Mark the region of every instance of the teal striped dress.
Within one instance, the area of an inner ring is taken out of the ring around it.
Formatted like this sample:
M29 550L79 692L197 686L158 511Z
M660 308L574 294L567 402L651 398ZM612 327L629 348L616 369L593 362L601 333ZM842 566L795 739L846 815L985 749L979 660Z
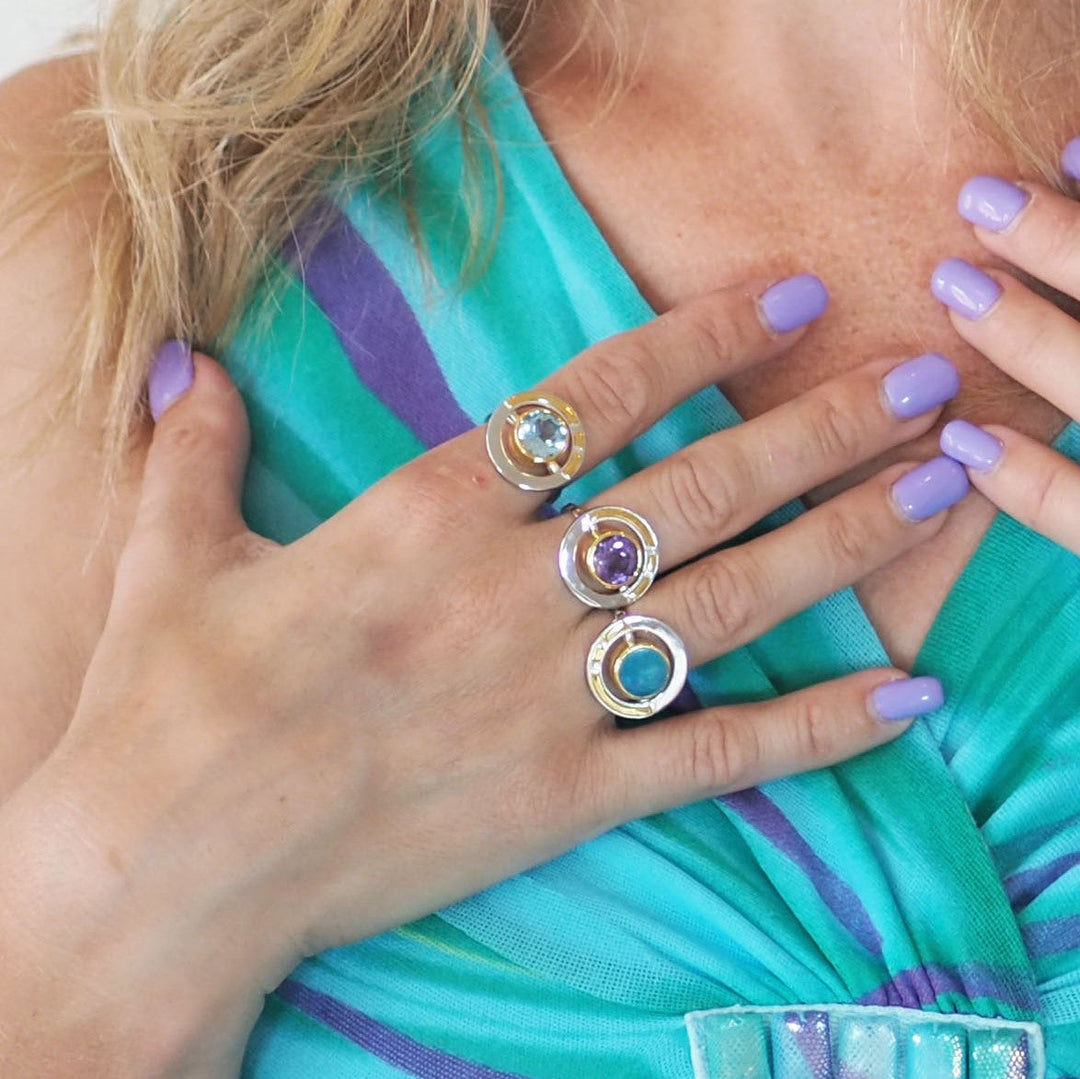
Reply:
M312 958L271 995L248 1047L243 1074L251 1079L370 1077L613 1079L980 1077L998 1079L1080 1074L1080 560L1000 516L950 596L924 645L916 669L943 677L950 703L894 744L837 767L630 823L553 861L402 929ZM492 51L483 94L504 170L504 211L497 245L480 279L461 291L432 288L398 204L362 186L333 197L328 230L310 250L283 253L267 287L272 303L254 302L223 356L246 397L254 430L244 509L254 528L285 542L306 532L401 463L476 424L505 396L537 382L588 344L653 316L566 183L501 59ZM855 596L844 591L692 675L692 689L703 703L763 698L888 660ZM454 280L466 231L460 132L448 123L423 143L416 168L417 213L437 280ZM695 396L568 492L577 502L739 417L717 390ZM1080 435L1070 428L1060 446L1080 457ZM800 512L789 505L766 522L773 526Z

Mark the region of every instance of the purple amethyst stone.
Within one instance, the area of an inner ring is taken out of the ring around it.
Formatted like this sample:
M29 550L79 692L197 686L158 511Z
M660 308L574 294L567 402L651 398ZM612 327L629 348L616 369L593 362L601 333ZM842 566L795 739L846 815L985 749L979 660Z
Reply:
M604 584L614 589L621 589L631 583L637 574L640 562L640 556L636 544L626 536L614 534L602 537L595 545L592 556L592 569L598 579Z

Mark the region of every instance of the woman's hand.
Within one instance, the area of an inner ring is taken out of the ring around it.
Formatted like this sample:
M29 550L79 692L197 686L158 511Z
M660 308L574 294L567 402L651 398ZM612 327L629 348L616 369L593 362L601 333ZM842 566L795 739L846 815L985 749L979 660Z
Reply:
M627 819L844 759L897 736L908 718L936 705L936 686L889 669L867 671L772 702L712 708L631 730L618 728L587 691L584 657L610 615L581 606L559 580L555 554L570 518L541 519L541 496L518 491L493 472L477 429L402 467L302 540L283 548L250 533L237 510L248 439L241 400L220 367L197 356L191 389L175 347L151 390L161 414L146 466L141 508L117 573L113 603L68 735L0 814L0 945L7 967L0 1002L0 1062L18 1060L40 1077L63 1073L74 1045L84 1074L88 1043L107 1065L124 1058L134 1073L219 1074L235 1067L264 995L304 956L411 920L553 856ZM792 497L928 430L957 383L947 360L927 356L899 367L875 361L739 428L715 434L619 484L597 501L640 511L660 533L662 578L633 610L663 619L685 639L693 665L735 648L827 593L850 583L938 531L944 507L965 491L963 470L941 459L915 469L894 467L762 538L697 559ZM815 283L797 278L767 291L740 289L708 296L581 354L540 387L576 405L588 433L587 468L610 456L692 392L784 351L816 313Z
M953 323L960 334L1006 374L1040 395L1072 419L1080 419L1080 324L1071 316L1006 272L981 270L959 259L949 259L936 269L932 285L935 295L949 307ZM956 419L944 427L941 443L943 451L967 466L973 485L1004 511L1073 552L1080 553L1080 466L1039 442L1004 426L981 427ZM975 234L988 251L1075 300L1080 300L1080 205L1043 185L1028 183L1019 186L995 177L978 177L964 185L959 204L960 213L976 227ZM1073 140L1062 159L1066 172L1080 179L1080 140Z

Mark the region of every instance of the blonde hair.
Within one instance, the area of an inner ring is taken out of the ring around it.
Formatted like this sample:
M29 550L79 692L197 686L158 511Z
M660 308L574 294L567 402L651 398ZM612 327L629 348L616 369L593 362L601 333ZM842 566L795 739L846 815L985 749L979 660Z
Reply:
M1040 177L1055 186L1064 186L1059 164L1062 138L1080 133L1080 128L1070 130L1068 124L1080 124L1077 94L1080 84L1080 6L1073 0L927 0L931 11L927 26L940 31L939 53L954 99L968 110L974 123L987 129L1010 154L1023 174Z
M76 169L109 168L112 180L97 239L95 279L80 332L81 372L73 399L105 375L112 389L107 423L112 450L117 453L137 413L149 358L160 340L174 336L210 347L242 306L269 255L318 198L330 174L347 162L362 171L401 175L417 127L466 108L491 19L511 42L528 24L534 0L157 0L117 0L99 38L96 105L89 113L91 138ZM1055 135L1062 123L1044 111L1076 53L1073 2L1043 4L1051 12L1035 19L1027 0L938 0L933 18L955 92L1013 153L1023 171L1057 179Z

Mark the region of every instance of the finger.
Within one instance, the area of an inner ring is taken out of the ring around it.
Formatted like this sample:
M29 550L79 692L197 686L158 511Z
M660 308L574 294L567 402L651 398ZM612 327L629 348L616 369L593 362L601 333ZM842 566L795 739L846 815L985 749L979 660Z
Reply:
M608 339L582 353L540 385L574 404L582 416L590 441L586 464L594 466L633 440L679 402L705 386L724 379L790 347L804 326L823 312L828 298L819 279L801 275L763 289L761 282L718 291L682 304L638 329Z
M943 704L941 686L933 679L908 679L899 671L880 669L865 671L770 701L710 708L632 730L603 730L598 736L600 767L606 771L615 806L612 811L626 818L648 815L676 806L748 788L782 776L832 765L894 739L910 725L902 719L883 719L883 715L919 716Z
M792 346L808 323L824 312L828 297L822 282L809 275L801 275L767 286L762 281L714 292L679 305L637 329L611 337L584 351L534 389L538 393L550 393L570 403L579 414L587 435L583 473L607 459L659 420L677 404L704 387L727 378ZM531 515L545 495L528 495L503 482L490 485L499 495L496 510ZM476 457L476 434L461 443L468 463Z
M959 391L959 378L953 365L943 356L929 354L895 367L887 361L877 361L819 386L796 399L735 428L705 438L609 490L597 502L633 508L644 514L658 533L663 567L675 566L737 534L780 505L896 445L906 442L929 430L940 413L940 406Z
M238 505L249 446L248 424L242 399L223 368L204 355L192 355L186 347L173 342L159 352L150 379L151 410L158 416L145 466L141 498L134 530L136 535L152 534L154 543L168 549L170 556L178 556L193 548L204 549L247 530Z
M701 389L785 350L799 338L805 326L823 313L828 300L824 285L812 275L801 275L768 285L760 281L714 292L681 304L641 327L607 339L584 351L534 389L535 393L550 393L569 403L578 412L587 435L583 471L595 467L655 423L681 401ZM389 506L406 499L413 508L412 521L424 529L431 522L444 525L461 517L475 522L479 513L504 521L508 515L529 520L549 495L523 491L499 477L487 457L485 428L477 428L417 459L371 489L372 499L387 498ZM352 503L316 531L329 542L347 546L357 523Z
M1017 185L996 177L980 176L968 181L961 190L957 206L961 215L975 226L977 238L988 250L1059 291L1080 299L1080 204L1043 185L1032 183Z
M939 532L946 514L937 511L919 521L911 521L900 511L895 491L897 482L910 475L916 482L928 466L897 465L832 499L773 532L699 560L664 577L633 610L655 616L675 628L686 644L693 666L750 641L830 593L847 586ZM945 502L956 501L968 488L962 469L955 467ZM943 499L939 498L925 509L933 512ZM913 485L911 480L903 480L902 491Z
M1080 553L1080 467L1054 450L1022 434L1000 426L981 428L964 421L953 421L944 428L941 438L942 450L967 466L972 484L998 507L1027 526L1075 553Z
M1080 325L1051 302L1038 296L1004 271L987 272L959 259L948 259L936 269L931 286L935 296L950 308L950 317L959 334L1007 374L1073 418L1080 417Z

